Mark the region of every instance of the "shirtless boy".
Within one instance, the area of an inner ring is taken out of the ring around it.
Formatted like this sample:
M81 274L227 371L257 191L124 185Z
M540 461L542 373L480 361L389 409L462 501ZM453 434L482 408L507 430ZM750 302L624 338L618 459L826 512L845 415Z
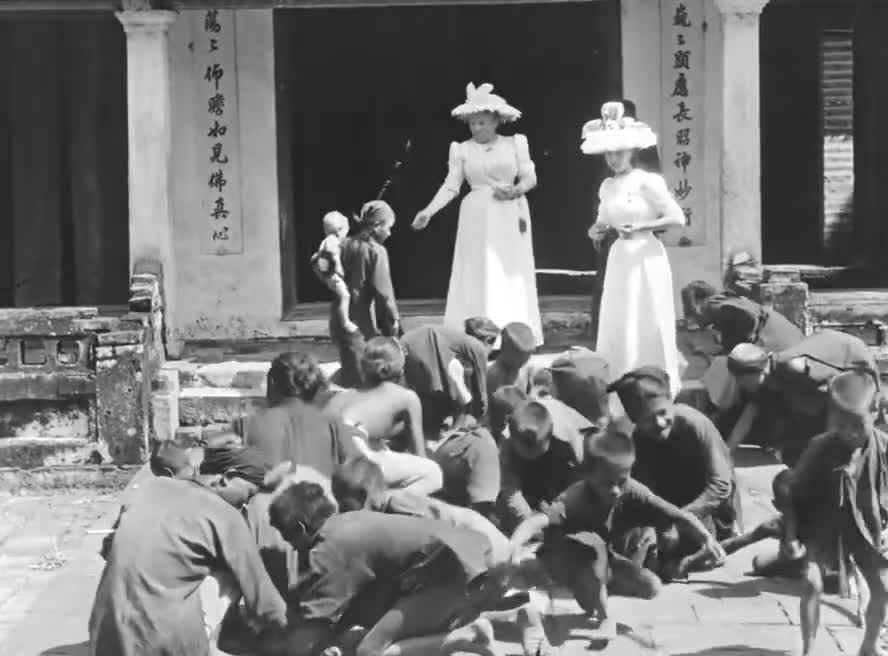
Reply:
M388 337L377 337L368 341L362 354L360 364L364 383L359 389L343 391L333 397L325 408L327 413L362 431L366 437L356 437L356 446L363 455L379 464L390 487L408 489L421 494L431 494L441 489L444 477L438 464L427 458L420 400L415 392L399 384L402 378L405 358L397 339ZM391 449L390 442L394 446L404 445L403 451Z

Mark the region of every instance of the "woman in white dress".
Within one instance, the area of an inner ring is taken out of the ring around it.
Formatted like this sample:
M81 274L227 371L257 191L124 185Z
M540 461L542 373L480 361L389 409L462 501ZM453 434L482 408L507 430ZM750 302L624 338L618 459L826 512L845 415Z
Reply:
M684 213L672 196L662 176L636 168L633 163L635 152L656 145L656 134L645 124L624 116L622 103L613 102L602 105L601 119L588 122L583 129L582 153L603 154L614 175L603 182L598 193L600 201L597 220L588 233L593 241L609 230L616 230L620 237L611 247L602 290L599 332L596 351L608 360L613 381L639 366L650 365L662 367L669 374L673 397L681 390L680 357L676 341L676 320L672 274L666 250L653 231L686 225ZM615 395L611 395L612 410L619 414L623 411Z
M493 86L485 83L476 88L471 82L467 88L466 102L454 109L452 115L468 124L472 137L465 142L450 144L448 174L442 186L427 207L418 213L413 223L414 229L423 230L434 215L459 195L463 182L467 182L471 189L460 205L459 220L445 313L445 323L461 330L466 319L479 316L487 317L501 327L511 322L521 322L531 327L538 345L544 343L538 302L529 208L525 194L536 186L535 166L530 157L527 138L520 134L510 137L498 135L497 128L500 124L517 120L522 113L492 92Z

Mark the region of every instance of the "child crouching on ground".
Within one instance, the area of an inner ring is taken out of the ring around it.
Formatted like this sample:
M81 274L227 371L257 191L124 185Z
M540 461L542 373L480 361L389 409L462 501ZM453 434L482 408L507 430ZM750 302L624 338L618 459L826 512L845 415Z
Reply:
M531 400L519 403L507 418L509 437L500 445L501 459L502 489L499 503L502 526L508 532L514 529L520 522L538 512L542 511L576 480L577 457L571 444L553 437L553 421L547 408L539 402Z
M350 333L356 333L359 327L350 320L350 293L345 281L341 257L342 242L348 234L350 226L347 217L339 212L333 211L327 213L322 220L325 237L322 241L317 251L312 257L311 262L319 277L335 295L338 303L337 310L341 322L345 330Z
M616 637L616 623L608 614L608 593L651 599L659 593L661 586L659 578L639 563L614 551L614 536L610 535L611 516L626 509L630 505L676 523L681 530L701 543L716 557L720 557L721 549L698 519L656 496L645 486L632 479L630 473L635 457L630 425L622 419L610 423L604 433L589 438L586 444L587 451L580 472L581 479L570 487L543 512L532 515L517 528L512 537L513 553L520 553L535 536L542 533L543 541L536 555L551 578L570 589L579 605L598 623L597 640L608 641Z

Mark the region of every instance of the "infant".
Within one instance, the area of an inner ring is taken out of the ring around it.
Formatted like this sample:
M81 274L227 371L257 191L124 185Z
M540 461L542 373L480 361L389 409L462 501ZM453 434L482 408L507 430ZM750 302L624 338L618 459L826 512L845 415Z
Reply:
M349 219L341 213L336 211L330 211L323 218L323 227L326 236L322 241L317 251L312 257L312 263L320 278L330 290L334 292L337 300L337 311L342 325L347 332L352 333L357 332L358 328L356 324L350 320L349 312L350 306L350 294L344 278L344 272L341 259L341 249L342 243L349 231Z

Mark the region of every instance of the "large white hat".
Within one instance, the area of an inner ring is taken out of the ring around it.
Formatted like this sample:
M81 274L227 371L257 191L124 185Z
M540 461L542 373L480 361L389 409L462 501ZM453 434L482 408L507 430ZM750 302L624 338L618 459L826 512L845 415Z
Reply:
M507 103L505 99L492 93L494 88L492 84L488 83L481 84L476 88L474 84L470 82L466 88L466 101L462 104L453 109L451 113L453 117L465 120L471 115L485 112L496 113L503 122L513 122L521 117L521 112Z
M657 145L657 136L647 124L625 116L625 108L621 102L609 102L602 105L601 112L602 118L589 121L583 126L581 150L586 154L599 154L616 151L642 149Z

